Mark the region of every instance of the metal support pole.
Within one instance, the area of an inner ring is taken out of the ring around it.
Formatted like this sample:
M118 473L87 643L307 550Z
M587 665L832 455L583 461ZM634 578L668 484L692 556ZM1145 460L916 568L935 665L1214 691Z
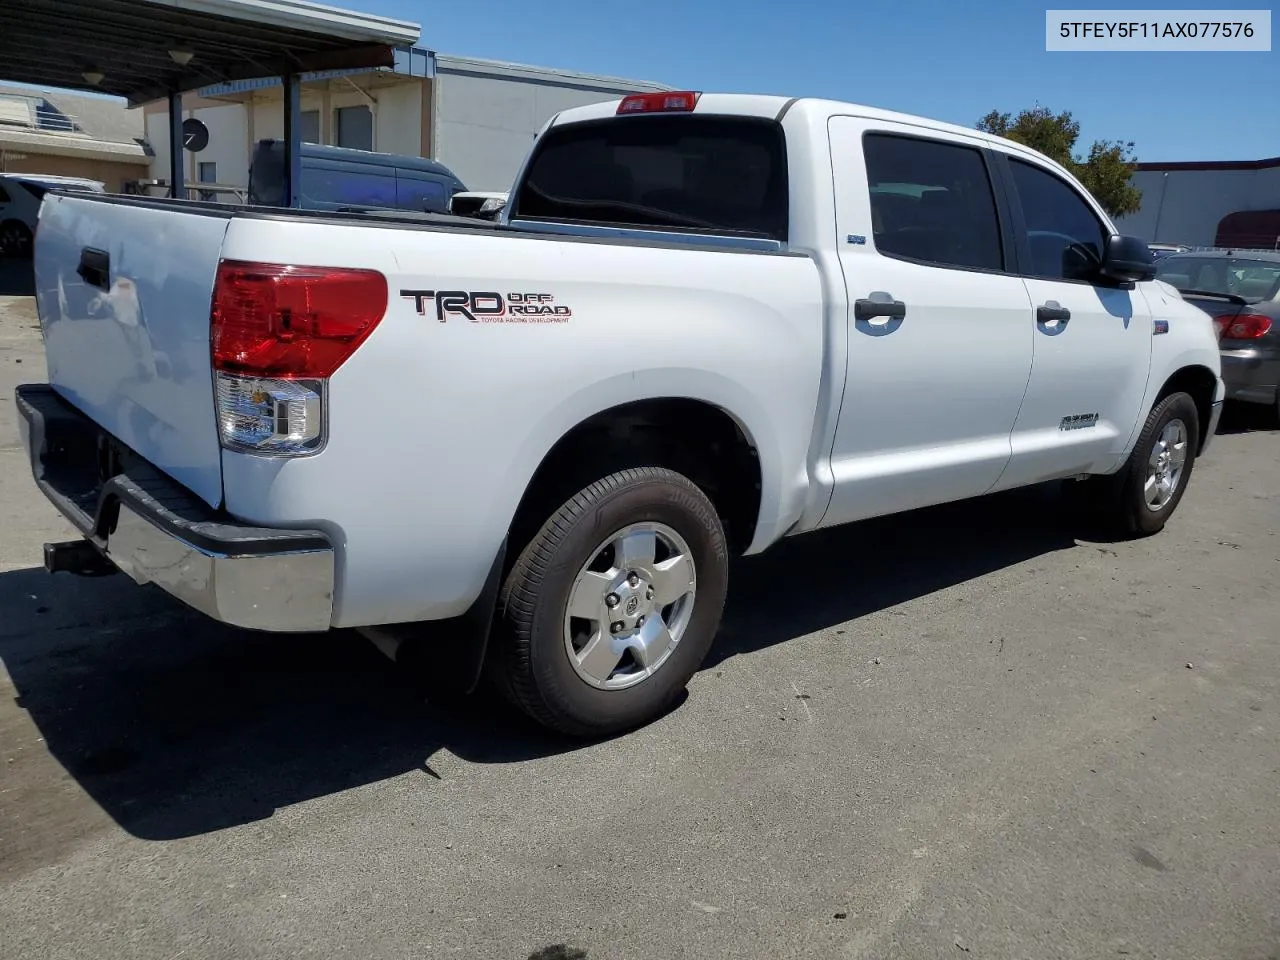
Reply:
M182 96L180 92L171 92L168 97L169 123L170 197L185 198L185 167L182 104Z
M284 101L285 181L284 200L286 206L295 208L300 207L301 158L300 153L301 116L300 101L300 78L293 74L282 76Z

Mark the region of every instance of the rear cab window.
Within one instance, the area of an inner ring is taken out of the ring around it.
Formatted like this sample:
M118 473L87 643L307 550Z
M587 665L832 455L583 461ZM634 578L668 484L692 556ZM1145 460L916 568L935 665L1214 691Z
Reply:
M541 139L512 203L511 219L762 238L786 242L789 216L785 139L781 126L774 120L747 117L687 114L614 118L552 127Z

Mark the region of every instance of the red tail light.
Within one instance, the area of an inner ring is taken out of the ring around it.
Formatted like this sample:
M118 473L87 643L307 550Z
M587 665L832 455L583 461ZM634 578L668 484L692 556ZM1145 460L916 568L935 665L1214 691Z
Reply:
M224 372L290 379L328 377L350 357L381 320L388 305L387 283L383 274L369 270L223 261L219 264L212 301L211 334L214 369Z
M1268 333L1272 325L1271 319L1263 315L1251 314L1242 314L1237 316L1224 316L1216 318L1215 323L1219 328L1221 339L1246 340L1259 339Z
M622 100L617 108L616 115L661 112L689 112L695 109L701 92L685 91L683 92L664 92L629 95Z

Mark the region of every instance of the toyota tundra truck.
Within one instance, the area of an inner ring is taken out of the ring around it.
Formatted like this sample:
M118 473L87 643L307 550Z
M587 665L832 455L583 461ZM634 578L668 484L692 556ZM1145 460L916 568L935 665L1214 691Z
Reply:
M378 640L435 639L440 682L467 692L487 676L535 720L575 737L608 735L649 722L675 701L705 657L721 622L731 556L759 554L786 536L1059 479L1121 535L1155 534L1173 515L1214 432L1224 393L1212 320L1155 277L1147 244L1119 234L1102 208L1066 170L1026 147L973 130L842 102L665 91L562 111L538 133L498 220L271 209L141 197L48 195L40 213L33 261L49 382L18 387L17 400L36 484L83 536L44 548L47 569L85 574L121 571L224 623L267 632L355 628Z

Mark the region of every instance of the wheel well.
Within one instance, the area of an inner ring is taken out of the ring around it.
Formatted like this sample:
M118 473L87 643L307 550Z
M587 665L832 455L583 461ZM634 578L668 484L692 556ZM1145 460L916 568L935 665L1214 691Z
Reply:
M512 560L542 524L566 500L587 485L618 470L640 466L661 466L680 472L697 484L714 504L724 526L731 552L741 554L754 537L761 496L761 476L757 453L736 421L720 408L697 400L673 398L640 401L615 407L595 415L568 431L543 458L520 502L510 532Z
M1205 430L1211 419L1212 406L1217 380L1212 371L1205 367L1196 365L1181 368L1166 380L1154 403L1159 404L1163 399L1176 392L1185 392L1192 398L1196 406L1201 431ZM1208 439L1203 433L1200 437L1200 447L1203 448Z

